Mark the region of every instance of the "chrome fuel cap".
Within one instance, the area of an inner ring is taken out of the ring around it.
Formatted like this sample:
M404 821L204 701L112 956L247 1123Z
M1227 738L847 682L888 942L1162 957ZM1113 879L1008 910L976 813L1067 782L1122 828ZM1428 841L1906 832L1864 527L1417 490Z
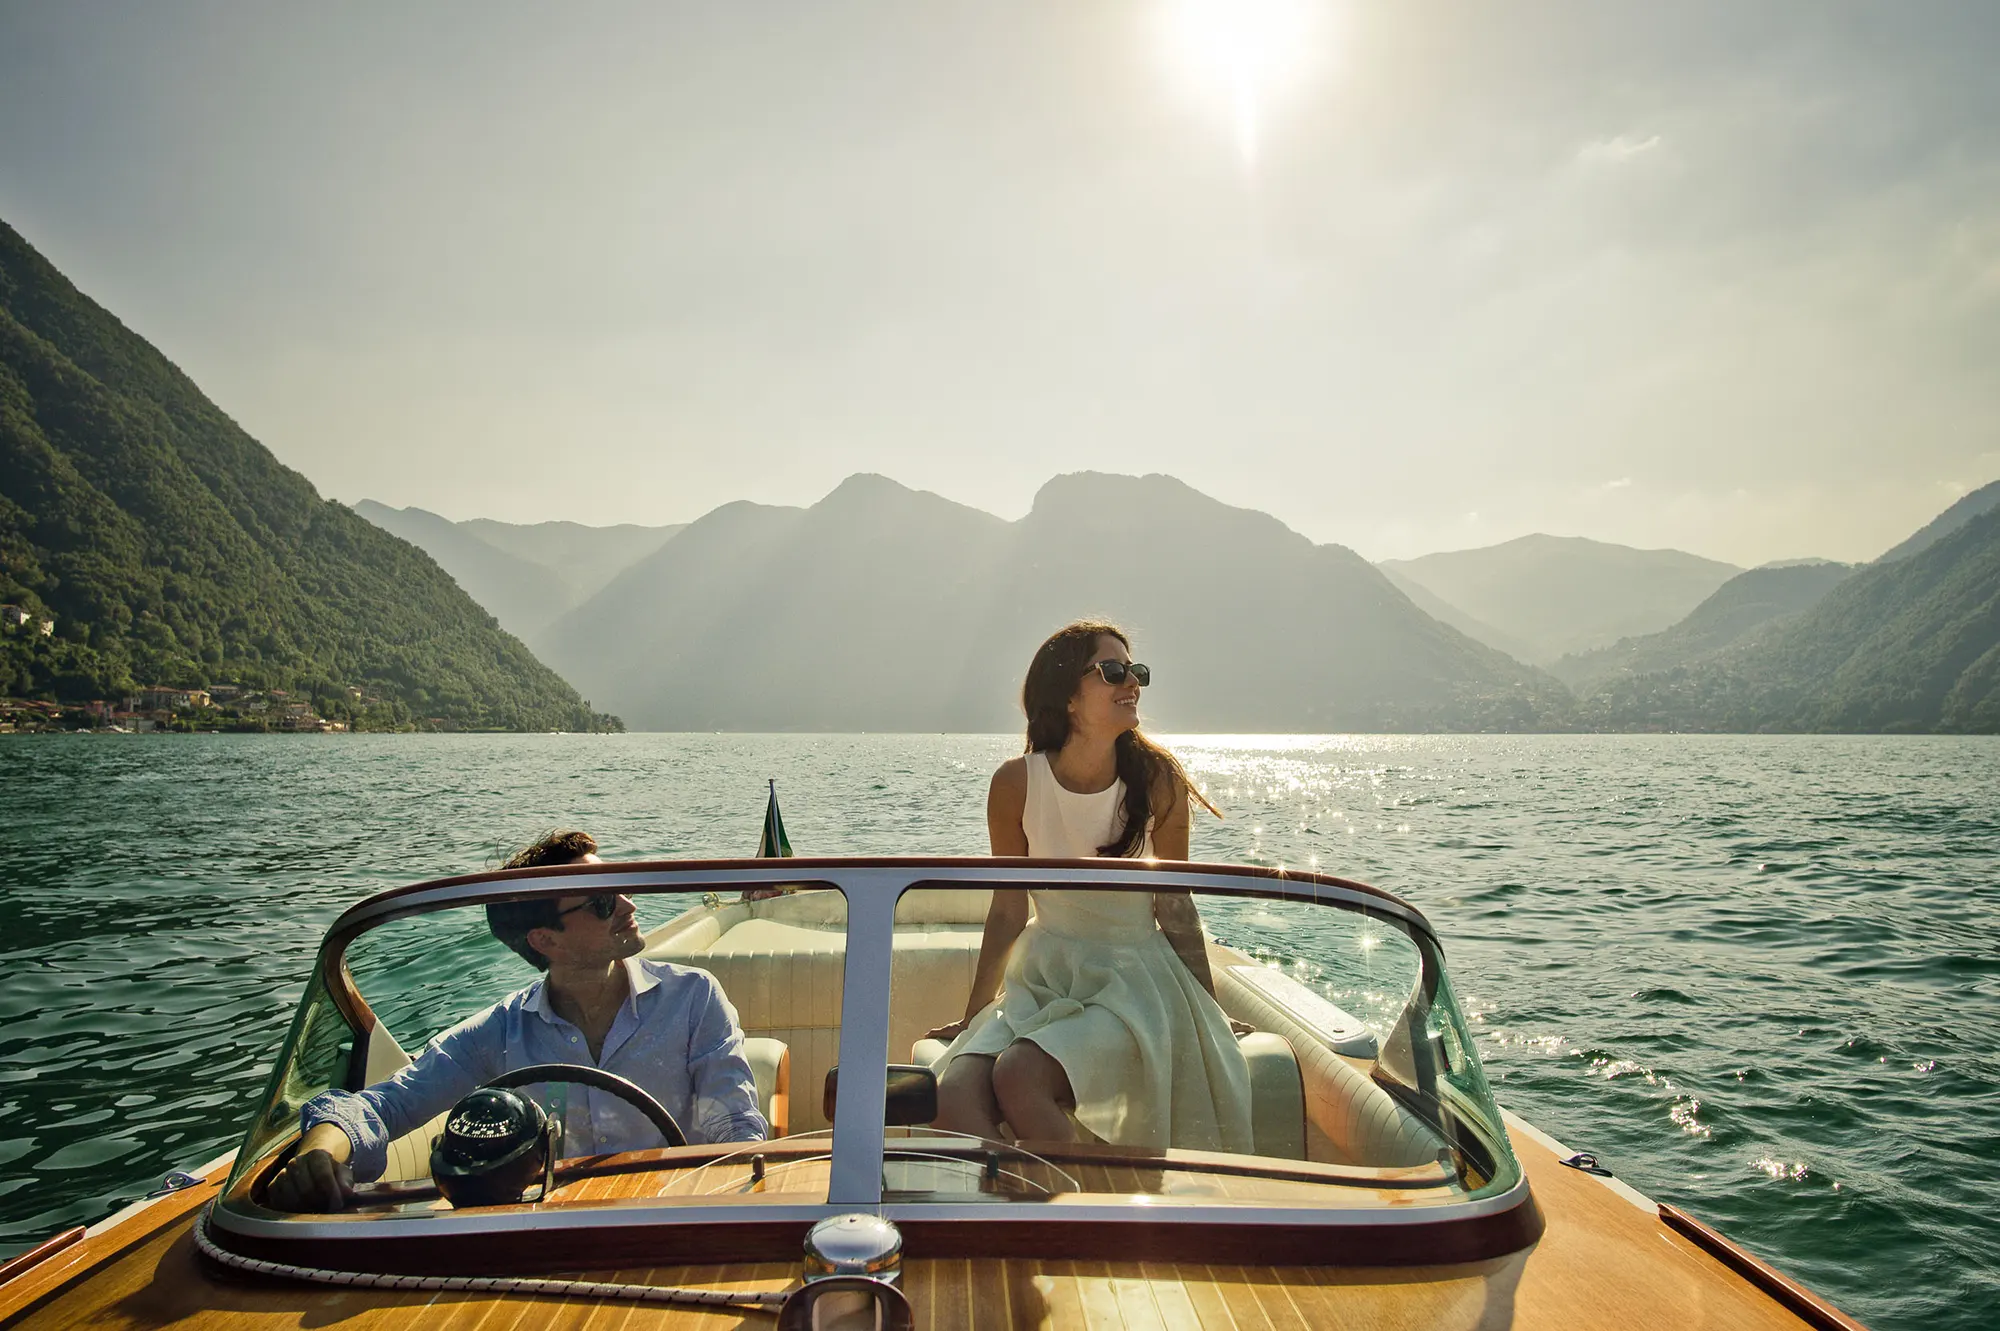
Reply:
M875 1215L851 1213L823 1219L812 1226L804 1242L804 1280L811 1281L832 1276L865 1276L894 1284L900 1276L901 1236L894 1224Z

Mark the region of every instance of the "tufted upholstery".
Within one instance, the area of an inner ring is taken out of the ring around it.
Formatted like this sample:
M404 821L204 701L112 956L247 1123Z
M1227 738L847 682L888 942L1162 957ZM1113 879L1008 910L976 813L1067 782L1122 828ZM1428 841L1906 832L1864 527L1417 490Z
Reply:
M774 1039L789 1046L794 1085L816 1087L837 1060L845 950L844 901L837 893L816 892L755 903L730 903L677 930L672 924L650 938L644 956L699 967L715 977L734 1008L746 1037ZM826 1127L814 1095L791 1097L789 1131L802 1132Z
M1307 1118L1330 1143L1341 1163L1388 1167L1416 1166L1433 1161L1444 1144L1427 1125L1354 1065L1314 1037L1306 1027L1254 989L1235 978L1231 966L1242 961L1241 955L1211 946L1210 955L1222 1004L1234 1015L1264 1031L1284 1036L1299 1053L1298 1066L1304 1082Z
M644 956L700 967L715 976L734 1007L746 1035L778 1038L791 1047L795 1086L816 1089L837 1061L845 956L844 899L831 892L810 892L753 903L730 903L680 926L670 925L650 936ZM892 981L891 1048L904 1048L927 1029L959 1017L971 986L988 894L917 889L900 902ZM793 1096L791 1131L804 1132L828 1127L817 1094Z

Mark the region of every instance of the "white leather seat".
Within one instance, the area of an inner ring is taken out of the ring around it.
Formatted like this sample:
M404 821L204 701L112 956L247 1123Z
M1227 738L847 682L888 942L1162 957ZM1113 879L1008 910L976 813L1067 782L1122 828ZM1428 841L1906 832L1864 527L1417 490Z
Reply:
M1298 1068L1305 1086L1306 1117L1343 1164L1381 1167L1411 1167L1433 1162L1444 1144L1434 1131L1352 1062L1331 1050L1290 1014L1238 979L1214 951L1210 952L1220 1000L1232 1014L1264 1031L1285 1036L1298 1054Z

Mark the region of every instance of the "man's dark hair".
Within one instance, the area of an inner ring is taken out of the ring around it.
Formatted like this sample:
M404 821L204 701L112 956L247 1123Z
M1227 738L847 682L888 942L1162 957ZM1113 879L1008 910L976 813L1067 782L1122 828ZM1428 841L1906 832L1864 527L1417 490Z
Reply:
M537 927L562 928L556 897L544 897L530 900L490 902L486 908L489 930L494 936L539 970L548 970L550 960L528 942L528 934ZM597 851L597 842L586 832L560 829L547 834L509 858L501 868L510 869L569 864Z

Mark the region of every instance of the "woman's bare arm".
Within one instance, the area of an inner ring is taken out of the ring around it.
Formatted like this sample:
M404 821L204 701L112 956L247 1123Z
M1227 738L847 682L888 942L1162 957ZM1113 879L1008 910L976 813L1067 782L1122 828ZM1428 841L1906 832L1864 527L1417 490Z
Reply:
M1154 813L1154 824L1151 831L1154 857L1160 859L1185 860L1190 857L1190 803L1185 788L1169 776L1161 783L1162 789L1156 791L1151 802Z
M1215 988L1199 914L1189 891L1154 893L1154 912L1157 923L1180 959L1201 986L1214 998ZM1169 777L1155 801L1154 852L1158 859L1187 859L1189 850L1190 803L1186 790ZM1231 1028L1240 1035L1254 1028L1231 1017Z
M1184 964L1197 981L1214 998L1215 990L1200 918L1191 894L1185 890L1154 893L1154 914L1160 928Z
M1011 949L1028 921L1031 906L1025 889L995 889L982 934L980 953L963 1018L926 1032L926 1038L952 1039L998 995ZM991 853L996 856L1026 856L1029 850L1021 819L1025 809L1026 771L1024 760L1014 758L995 772L989 789L988 816Z
M1026 758L1018 757L1001 764L990 781L987 811L990 852L995 857L1025 857L1030 853L1023 823L1028 785Z
M1162 931L1192 975L1213 997L1214 987L1199 916L1189 891L1154 893L1154 915ZM1189 803L1184 788L1170 776L1164 776L1153 794L1154 825L1152 831L1154 856L1160 859L1186 860L1189 852Z
M982 936L980 954L965 1011L965 1021L969 1021L994 1000L1001 989L1006 963L1012 948L1027 923L1030 912L1028 893L1023 889L1002 889L994 891Z

